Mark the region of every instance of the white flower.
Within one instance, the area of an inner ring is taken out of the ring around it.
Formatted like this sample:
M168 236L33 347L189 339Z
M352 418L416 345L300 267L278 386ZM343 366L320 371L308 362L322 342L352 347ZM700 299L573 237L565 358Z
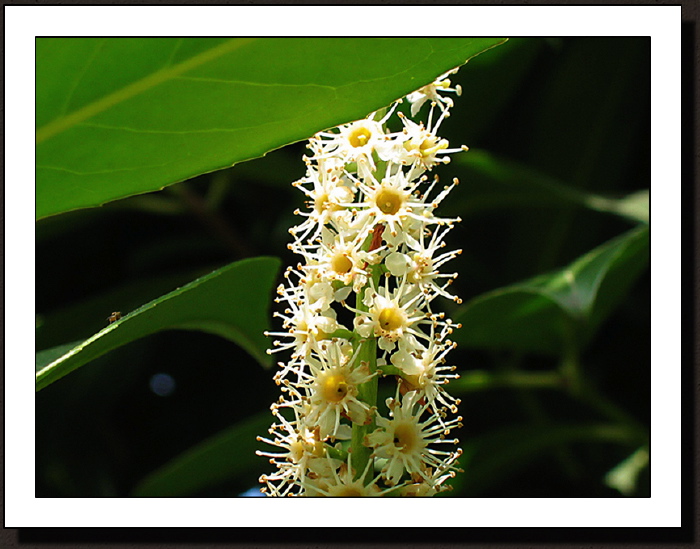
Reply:
M392 173L393 164L389 163L386 169L386 175L380 182L372 177L364 181L357 181L357 186L362 192L365 200L355 203L358 209L356 223L362 227L361 234L367 235L372 228L379 224L385 225L393 236L398 235L407 219L412 217L422 223L426 221L425 216L420 216L430 208L415 193L422 181L412 179L405 174L400 166Z
M453 88L451 87L451 82L447 77L457 72L456 68L438 77L433 83L429 84L410 94L406 98L411 104L411 116L415 117L422 106L426 101L430 100L433 105L438 105L441 110L445 110L453 106L453 102L451 98L447 97L443 97L437 92L455 92L457 96L461 95L461 87L458 85Z
M428 180L424 177L417 177L417 172L421 171L412 166L406 172L401 165L388 163L385 177L379 182L372 177L365 181L358 181L357 185L365 198L355 203L356 207L360 208L357 213L357 222L363 226L362 235L368 234L370 229L378 224L386 224L390 235L397 237L399 243L408 226L414 230L424 229L429 225L459 222L459 218L442 218L435 216L433 212L447 195L458 183L456 179L434 198L428 198L438 181L437 176L423 193L419 187Z
M257 455L270 457L270 463L277 467L277 471L269 475L263 475L260 480L265 484L271 495L286 496L294 489L298 490L298 484L305 474L311 462L315 461L324 456L324 448L317 429L309 429L304 423L304 416L299 409L295 409L295 420L287 421L273 406L273 413L280 423L272 425L269 432L273 439L258 436L257 440L277 447L282 451L274 452L255 451Z
M352 285L357 293L367 282L369 276L367 266L378 262L379 258L376 251L366 252L361 249L362 241L357 238L347 241L343 233L336 234L325 228L318 244L298 249L307 261L304 271L321 280L333 282L338 281L345 285Z
M304 261L285 272L286 284L279 286L276 301L286 308L273 314L282 319L282 331L266 333L279 338L269 352L290 351L291 356L273 376L283 395L270 408L277 419L264 441L277 449L257 454L269 457L277 472L260 477L268 494L275 496L299 495L334 497L399 495L430 496L445 489L445 481L454 475L460 450L439 450L439 444L457 444L458 440L446 438L451 429L462 426L455 414L460 400L448 395L445 385L457 376L454 366L445 365L447 353L455 346L448 338L455 326L443 313L430 310L437 295L460 301L446 290L457 273L441 273L439 268L461 250L443 252L445 235L460 218L441 218L434 212L458 182L439 188L437 175L430 181L425 173L467 147L455 149L437 133L453 102L441 93L461 91L446 78L451 72L408 96L414 117L426 100L431 102L426 123L414 121L399 113L403 130L392 133L385 124L401 101L394 102L381 119L375 114L310 138L305 177L293 184L306 195L306 209L294 211L305 219L290 231L294 238L288 247ZM387 373L385 381L397 380L396 397L388 400L389 418L378 414L375 394L383 368ZM359 453L364 472L352 468L353 450ZM340 323L352 313L353 332Z
M403 398L402 404L396 399L390 399L387 403L391 411L391 420L378 415L376 420L379 428L365 437L365 445L374 448L376 457L388 459L382 470L388 484L396 485L405 473L417 481L432 481L434 486L433 470L445 472L443 464L446 456L453 461L459 452L447 452L431 448L433 444L446 443L455 444L459 442L455 439L448 441L445 437L452 427L460 427L461 416L446 424L439 424L437 413L430 414L425 421L421 421L421 416L428 406L419 404L420 395L415 392L409 392Z
M304 479L303 484L305 495L313 497L380 497L395 491L401 487L392 487L381 489L378 485L379 477L374 478L369 484L365 485L364 480L372 464L371 460L366 464L365 471L360 475L356 475L356 471L352 467L352 454L348 454L348 462L340 464L339 468L331 467L331 475L309 475ZM332 460L333 465L338 460Z
M431 169L436 165L442 163L448 163L450 160L449 156L443 156L449 154L469 150L465 145L459 148L449 148L449 141L436 135L439 125L448 114L448 110L444 110L433 129L430 125L430 120L426 128L422 123L418 124L399 113L404 125L403 135L401 139L397 140L396 156L402 164L415 164L420 168L420 172Z
M418 240L407 234L404 240L409 251L407 255L407 266L405 271L408 281L419 286L424 293L428 292L431 296L440 295L461 304L461 299L449 293L446 289L456 277L458 273L440 273L438 269L445 263L460 254L462 250L453 250L439 254L436 253L445 246L443 239L451 225L437 227L433 232L429 242L425 243L425 231L420 232Z
M309 404L306 419L307 424L319 427L322 439L329 437L335 438L339 430L341 417L347 417L352 423L365 424L371 419L371 407L358 399L359 385L365 383L374 376L365 364L357 365L357 355L351 356L352 349L342 342L336 340L331 342L325 347L324 352L306 359L310 371L303 383L296 384L296 390L308 393L306 400Z
M415 341L415 337L428 338L425 334L418 329L418 325L425 322L426 314L420 308L420 301L423 296L410 291L410 285L407 285L404 278L396 290L390 292L387 277L385 287L375 290L371 288L366 291L364 303L368 308L366 312L361 310L351 309L357 313L354 321L354 325L358 333L364 337L377 337L379 348L386 351L392 351L397 341L403 340L405 344ZM412 297L407 297L407 293L414 293Z
M457 367L445 365L445 355L457 345L452 342L442 342L436 337L433 330L427 346L409 348L399 345L399 350L391 355L391 363L404 373L403 379L405 380L408 390L414 390L422 393L432 410L436 411L443 406L449 409L452 413L456 413L460 400L452 396L446 391L445 386L450 380L459 378L458 374L453 373Z
M274 301L281 302L286 301L289 306L283 313L275 312L274 316L283 318L283 328L289 330L285 332L264 332L268 336L276 336L293 340L285 343L278 340L273 342L274 349L268 350L268 354L285 350L293 349L293 357L308 356L313 349L317 347L318 342L342 327L336 320L336 312L328 307L334 299L334 291L330 283L318 283L305 285L300 281L301 286L285 289L282 285L278 290L279 297ZM307 300L309 294L316 296L310 304Z
M371 116L339 127L338 133L330 132L320 132L310 140L309 146L314 153L312 159L322 159L330 157L338 159L347 164L356 163L358 174L363 178L369 176L376 168L373 155L376 151L379 156L384 156L384 149L388 146L391 136L385 133L382 121L374 121Z
M304 212L296 209L295 214L307 217L306 221L289 231L300 241L306 239L311 232L310 239L314 239L326 224L331 223L342 225L350 220L351 214L342 204L352 202L354 198L354 186L345 173L343 163L332 157L319 160L318 166L308 165L306 176L292 184L303 191L309 199L307 203L310 211ZM304 186L311 184L310 188Z

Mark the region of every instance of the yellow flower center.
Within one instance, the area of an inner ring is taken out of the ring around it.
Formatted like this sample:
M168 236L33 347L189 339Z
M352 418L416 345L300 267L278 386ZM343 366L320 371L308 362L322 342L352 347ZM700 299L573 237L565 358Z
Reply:
M430 135L419 141L416 139L411 139L404 143L404 148L410 152L417 152L423 160L427 159L448 147L449 143L446 139L440 139L436 136L428 134Z
M420 147L421 154L424 159L430 157L428 156L435 155L439 151L447 148L448 142L443 139L439 140L435 137L431 137L424 140Z
M352 147L357 148L361 147L367 144L367 143L371 137L371 132L367 127L359 126L350 133L348 137L348 141Z
M390 215L396 214L399 211L403 204L403 198L400 193L392 189L382 189L375 195L375 202L378 208L384 213Z
M340 274L344 274L349 272L352 268L353 264L351 260L345 255L341 254L335 254L331 260L331 267L336 273Z
M327 192L316 197L314 201L314 206L316 211L320 213L327 208L329 197Z
M343 374L325 374L327 375L318 378L319 387L319 391L322 397L329 402L340 402L347 394L349 390L347 380Z
M327 210L333 212L339 211L343 209L343 207L334 202L331 201L328 193L323 193L315 198L314 203L314 208L319 214Z
M394 433L393 444L403 453L411 453L420 450L422 447L422 438L420 434L420 431L415 423L411 422L399 422L394 428Z
M308 324L305 319L300 319L297 324L294 333L298 336L308 336L309 328Z
M408 384L410 388L422 388L424 384L421 381L421 375L419 374L417 375L404 375L404 379Z
M405 313L399 308L390 307L382 310L378 317L378 323L382 330L387 331L394 331L404 326L406 319Z
M424 153L436 145L437 139L434 135L426 138L421 142L419 148L423 154Z

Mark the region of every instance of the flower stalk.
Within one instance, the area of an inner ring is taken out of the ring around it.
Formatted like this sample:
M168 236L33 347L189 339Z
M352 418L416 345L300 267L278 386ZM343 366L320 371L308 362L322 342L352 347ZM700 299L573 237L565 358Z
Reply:
M462 426L457 414L458 400L448 393L445 385L458 377L453 366L445 365L447 353L456 345L448 338L457 325L435 309L437 297L460 302L448 289L457 274L438 270L461 251L443 251L445 235L460 219L439 217L435 211L458 181L440 188L437 175L430 180L427 174L437 165L447 163L451 153L467 150L465 146L453 149L437 133L453 102L446 92L460 94L460 87L451 87L448 73L405 98L410 105L410 117L399 109L403 100L365 118L316 135L310 140L306 176L293 184L307 196L306 209L296 211L304 220L290 231L294 239L288 247L304 260L287 270L276 301L287 306L275 315L282 319L282 331L267 333L276 338L270 353L283 352L292 354L274 377L283 394L271 408L276 421L262 440L275 447L275 451L257 453L268 457L277 470L260 478L270 496L429 496L449 488L445 482L457 473L458 441L449 432ZM422 110L428 114L425 122L414 120ZM393 396L380 402L377 395L384 391Z

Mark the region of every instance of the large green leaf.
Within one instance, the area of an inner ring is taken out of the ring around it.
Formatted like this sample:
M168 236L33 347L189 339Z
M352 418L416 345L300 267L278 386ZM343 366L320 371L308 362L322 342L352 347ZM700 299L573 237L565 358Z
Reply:
M36 43L36 219L75 209L96 206L121 197L152 191L199 174L223 168L308 137L319 130L362 117L429 82L447 70L465 63L468 59L505 40L487 38L55 38L39 38Z
M602 245L578 259L564 269L478 296L459 309L453 318L462 325L453 338L461 345L477 348L511 349L559 354L567 337L575 336L581 345L589 340L596 329L626 294L648 263L649 245L649 231L647 225L641 225Z
M502 158L483 150L471 150L466 154L455 156L457 164L465 169L464 183L455 198L446 205L446 212L458 212L463 216L510 207L519 208L576 206L586 208L603 213L615 214L635 222L649 223L649 190L641 190L621 198L606 196L581 190L510 159Z
M270 358L265 352L267 341L263 334L268 324L270 294L279 266L279 260L275 258L259 257L236 262L217 270L142 306L106 327L85 341L69 349L62 348L62 354L56 349L45 350L37 357L36 372L36 391L41 389L72 371L109 351L145 336L167 329L199 330L222 336L240 345L265 366L270 363Z
M151 300L212 271L212 267L208 269L200 269L154 277L140 279L84 300L73 303L61 309L37 315L37 325L35 333L35 346L38 351L60 345L64 342L69 341L82 342L94 333L96 329L104 327L107 323L107 316L113 311L132 311ZM62 219L60 217L49 219Z
M622 426L611 424L575 424L569 425L558 424L541 426L521 426L509 427L472 439L463 445L464 455L459 462L465 472L457 476L452 485L465 496L472 497L479 495L488 489L507 482L517 472L547 451L562 445L580 442L591 443L616 444L633 447L642 441L637 433Z
M186 497L217 484L231 479L244 472L252 470L265 460L256 455L255 450L262 445L256 440L257 436L266 433L272 420L270 413L266 412L254 416L213 436L173 459L141 481L133 491L132 497Z

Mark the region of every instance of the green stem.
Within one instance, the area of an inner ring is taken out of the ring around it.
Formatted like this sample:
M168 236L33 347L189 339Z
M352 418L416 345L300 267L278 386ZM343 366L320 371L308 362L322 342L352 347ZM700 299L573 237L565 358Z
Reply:
M329 445L326 445L325 449L328 456L334 459L337 459L342 461L346 461L347 457L347 451L341 448L337 448Z
M353 423L351 441L352 465L355 470L357 477L362 474L371 458L372 450L363 444L364 438L377 427L373 414L371 424L363 425ZM377 350L376 339L371 338L362 341L357 351L360 361L367 364L371 373L377 372ZM376 407L378 383L378 376L374 376L367 382L358 387L359 394L358 398L372 408ZM373 475L371 466L364 483L369 483Z
M364 472L371 458L372 450L364 445L364 438L376 429L376 422L374 418L374 410L377 404L378 376L373 376L370 380L358 387L358 399L367 404L372 411L371 422L365 425L352 424L352 431L350 451L352 455L352 465L355 470L356 478ZM353 348L358 357L359 364L366 364L373 375L377 370L377 342L376 338L371 337L363 339L353 338ZM358 311L367 312L369 308L362 302L366 289L357 293L355 307ZM370 268L371 275L375 288L381 275L380 270L375 266ZM374 235L369 235L361 248L367 252L372 245ZM363 483L368 484L374 475L370 465Z
M450 392L456 395L484 390L503 388L536 389L557 389L563 386L562 376L557 372L553 371L539 372L528 372L515 370L498 372L472 371L460 374L460 378L449 383Z
M357 339L358 335L354 332L344 329L338 329L326 335L327 339L337 338L341 338L346 339L351 341Z
M559 369L562 377L565 381L566 386L572 396L578 396L581 392L583 384L579 356L579 349L576 339L577 321L571 320L564 325L564 345L561 362Z

